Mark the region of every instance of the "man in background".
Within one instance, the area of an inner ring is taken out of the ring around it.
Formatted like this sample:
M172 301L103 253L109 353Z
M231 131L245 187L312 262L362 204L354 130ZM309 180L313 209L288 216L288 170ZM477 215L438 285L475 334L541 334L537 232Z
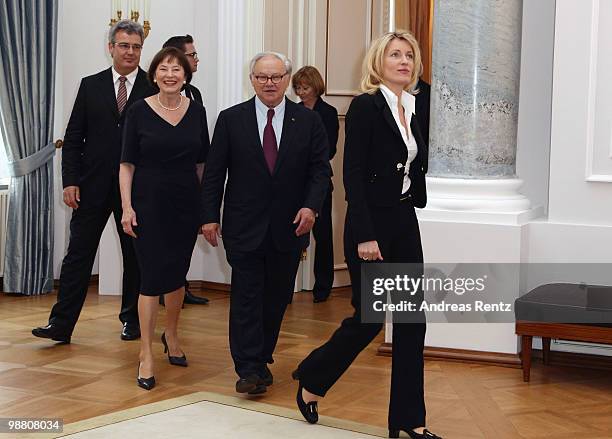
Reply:
M192 73L196 73L198 68L199 58L194 43L193 37L188 34L184 36L174 36L170 38L163 44L163 48L170 47L175 47L184 52L190 65ZM202 95L198 88L190 83L187 83L184 87L182 94L191 99L203 105ZM208 304L209 300L204 297L199 297L193 294L189 289L189 285L187 280L185 280L185 290L184 303L189 304ZM164 304L163 294L160 298L160 304Z
M192 35L187 35L183 36L173 36L164 43L163 48L168 47L176 47L184 52L189 62L193 74L197 72L199 60ZM203 105L202 95L198 88L189 83L185 85L183 92L185 96Z

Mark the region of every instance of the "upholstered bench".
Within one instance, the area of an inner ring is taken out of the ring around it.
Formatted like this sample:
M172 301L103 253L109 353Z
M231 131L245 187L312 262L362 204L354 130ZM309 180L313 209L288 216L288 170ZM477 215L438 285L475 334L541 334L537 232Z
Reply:
M516 332L522 339L521 356L524 382L528 382L530 378L532 340L534 336L542 338L543 364L549 364L551 339L558 339L608 344L612 344L612 286L600 286L581 284L555 283L542 285L532 290L515 301Z

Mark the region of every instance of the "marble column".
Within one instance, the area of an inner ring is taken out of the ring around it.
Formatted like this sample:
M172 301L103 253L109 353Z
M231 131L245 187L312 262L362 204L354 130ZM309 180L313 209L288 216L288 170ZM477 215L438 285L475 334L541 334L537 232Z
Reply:
M429 176L432 202L434 207L483 210L497 203L493 210L522 211L529 207L529 202L517 192L522 182L516 178L516 159L522 20L522 0L435 0L434 19ZM498 200L478 202L474 199L489 200L493 197ZM512 200L509 204L502 200Z

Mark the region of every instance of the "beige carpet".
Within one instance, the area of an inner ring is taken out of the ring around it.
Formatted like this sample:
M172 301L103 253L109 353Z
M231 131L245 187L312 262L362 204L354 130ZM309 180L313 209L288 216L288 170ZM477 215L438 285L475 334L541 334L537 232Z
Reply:
M276 438L310 439L348 439L386 437L387 432L381 428L323 416L317 425L311 425L305 422L297 411L244 398L227 396L206 392L198 392L193 394L105 415L65 425L62 434L20 434L18 438L74 438L143 437L147 439L168 438L246 438L253 439ZM9 437L1 434L0 437Z

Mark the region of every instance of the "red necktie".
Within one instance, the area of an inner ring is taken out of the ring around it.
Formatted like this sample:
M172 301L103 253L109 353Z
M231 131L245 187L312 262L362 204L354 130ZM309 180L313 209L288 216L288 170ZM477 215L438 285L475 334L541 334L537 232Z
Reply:
M267 123L264 130L263 137L263 150L264 154L269 170L271 174L273 173L278 153L277 143L275 133L272 124L272 119L275 113L273 109L269 109L267 113Z
M121 114L127 102L127 90L125 82L126 82L127 78L124 76L120 76L119 79L120 82L118 90L117 99L117 103L119 114Z

